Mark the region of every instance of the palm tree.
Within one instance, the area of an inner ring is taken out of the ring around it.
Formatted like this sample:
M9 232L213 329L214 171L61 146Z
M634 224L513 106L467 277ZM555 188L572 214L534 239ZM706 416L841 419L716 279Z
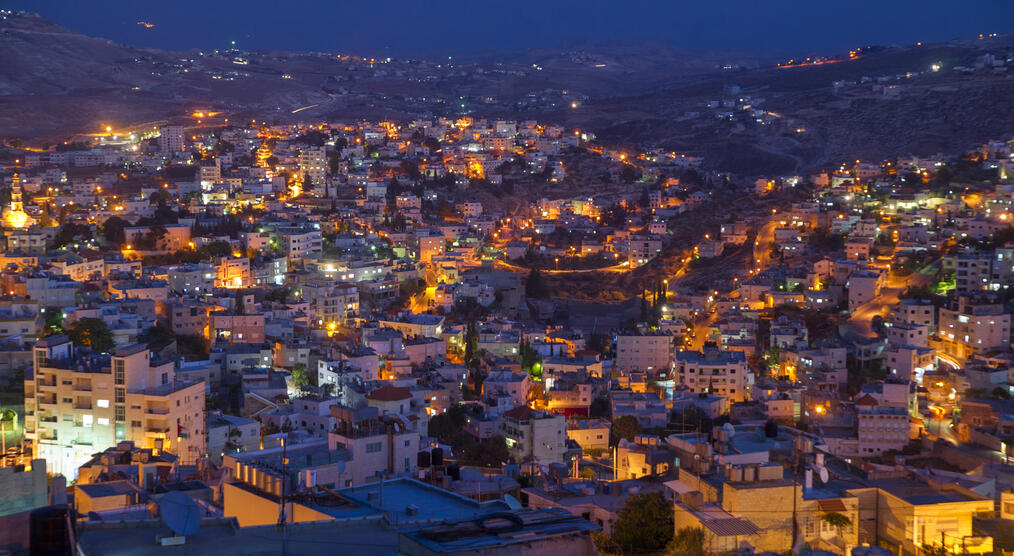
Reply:
M836 512L830 512L823 515L821 519L830 526L834 527L837 531L837 535L844 549L845 544L845 540L842 533L844 529L849 528L852 524L852 520L846 515Z

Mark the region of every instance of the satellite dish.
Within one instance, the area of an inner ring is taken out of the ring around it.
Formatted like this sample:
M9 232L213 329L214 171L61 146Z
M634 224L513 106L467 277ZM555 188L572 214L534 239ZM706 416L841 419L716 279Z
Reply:
M504 494L504 501L508 506L510 510L518 510L522 509L522 505L516 498L509 494Z
M826 484L829 480L829 474L828 470L824 467L820 467L818 470L819 477L822 483Z
M169 529L177 536L185 536L192 535L197 532L200 526L201 514L197 504L187 495L179 491L171 491L160 499L158 505L162 520Z
M735 428L731 423L727 422L723 424L723 428L728 434L728 438L731 440L735 435Z
M346 468L346 461L344 460L339 460L337 463L337 471L339 474L343 474L345 472Z

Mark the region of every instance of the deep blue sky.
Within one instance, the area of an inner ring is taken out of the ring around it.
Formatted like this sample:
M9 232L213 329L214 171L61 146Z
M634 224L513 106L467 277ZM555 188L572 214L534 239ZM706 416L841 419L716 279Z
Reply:
M3 7L31 10L79 32L133 44L181 50L223 47L236 39L238 47L254 49L322 50L359 54L386 54L399 56L449 50L478 51L554 46L577 39L612 39L660 41L695 50L728 50L771 54L830 53L865 44L902 44L968 38L983 33L1014 31L1014 2L1008 0L853 0L842 2L823 0L584 0L515 0L509 3L484 0L171 0L0 0ZM146 30L135 23L141 19L157 26Z

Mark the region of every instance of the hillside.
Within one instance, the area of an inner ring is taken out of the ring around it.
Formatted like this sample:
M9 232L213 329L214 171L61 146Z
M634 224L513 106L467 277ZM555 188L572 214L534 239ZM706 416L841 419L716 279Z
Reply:
M1014 130L1014 71L1009 37L921 46L874 47L837 63L784 68L752 55L690 52L660 44L583 42L560 49L466 55L459 60L390 60L323 53L224 51L173 52L128 46L76 33L35 15L15 14L0 19L0 123L4 136L44 144L111 125L119 128L166 118L197 123L185 117L196 110L213 110L237 119L255 118L273 122L454 116L464 113L480 117L544 120L595 132L607 145L640 149L657 147L703 157L709 167L748 176L798 173L851 158L873 158L955 151ZM996 69L980 64L987 53L1000 63Z

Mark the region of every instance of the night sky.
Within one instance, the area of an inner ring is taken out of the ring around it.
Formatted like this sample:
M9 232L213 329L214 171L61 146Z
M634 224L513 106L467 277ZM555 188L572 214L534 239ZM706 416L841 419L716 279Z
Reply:
M767 54L831 54L866 44L905 44L974 37L980 33L1006 33L1014 30L1014 2L1007 0L859 0L840 2L820 0L629 0L618 2L599 0L516 0L512 2L491 2L483 0L288 0L176 0L168 2L149 0L0 0L2 7L34 11L76 31L131 44L180 50L227 47L233 39L241 49L317 50L352 54L406 56L452 51L523 50L529 48L552 47L587 39L661 41L691 50L718 50ZM136 24L139 19L156 25L148 30Z

